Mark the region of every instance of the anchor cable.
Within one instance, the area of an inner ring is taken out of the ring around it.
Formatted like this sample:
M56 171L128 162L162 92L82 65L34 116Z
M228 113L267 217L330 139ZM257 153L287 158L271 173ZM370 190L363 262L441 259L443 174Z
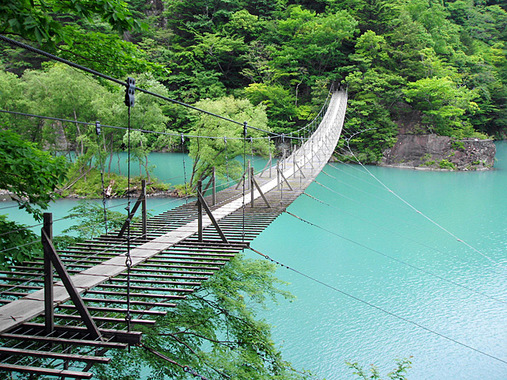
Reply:
M199 374L188 366L187 365L183 365L163 354L150 347L146 346L144 343L140 343L140 346L149 352L162 359L180 368L185 372L188 373L193 376L202 380L208 380L207 378Z

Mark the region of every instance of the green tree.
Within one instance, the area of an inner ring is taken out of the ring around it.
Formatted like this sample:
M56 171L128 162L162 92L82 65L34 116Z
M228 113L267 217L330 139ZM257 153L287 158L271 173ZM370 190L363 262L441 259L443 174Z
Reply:
M24 261L42 254L42 246L40 242L40 238L30 230L28 226L9 221L5 215L0 215L0 245L1 249L0 256L0 268L3 270L7 269L10 265L18 264Z
M58 197L54 190L65 180L66 168L66 161L61 157L56 158L36 148L34 144L22 140L20 136L10 131L0 130L0 189L11 191L13 200L18 203L20 209L24 209L31 214L38 220L42 220L42 210L46 209L51 201ZM0 215L0 244L2 251L0 255L0 267L4 269L8 266L41 254L40 246L38 237L24 225L20 225L8 220L4 215Z
M49 153L39 150L31 143L22 140L20 136L10 131L0 131L0 174L0 189L4 189L13 193L14 197L20 208L25 210L34 215L35 218L40 220L42 216L42 210L46 209L51 201L58 197L54 190L64 181L66 174L66 163L64 157L53 157Z
M408 102L413 103L414 107L422 112L424 116L423 122L428 126L429 130L441 135L445 135L460 138L471 137L474 133L473 129L464 116L467 111L473 111L477 106L473 99L476 98L476 94L464 87L459 87L449 78L440 78L434 77L419 80L408 84L408 88L403 90Z
M42 1L38 0L15 0L17 1L4 2L0 3L0 29L2 34L16 34L26 38L41 42L57 43L68 39L70 31L62 25L59 17L68 14L74 15L79 18L91 21L97 16L111 25L119 31L127 30L139 25L137 21L133 18L124 1L120 0L99 0L91 2L87 1L57 0Z
M270 85L259 83L254 83L245 88L245 93L248 99L255 105L263 104L266 108L266 111L269 117L269 125L275 133L289 133L292 126L297 122L297 110L295 97L281 85Z
M87 239L91 239L112 230L121 228L127 216L117 211L106 210L106 215L104 215L104 211L102 206L96 203L88 201L79 201L78 205L72 208L65 217L65 219L78 221L71 226L63 231L64 234L77 234L77 238L83 241Z
M95 1L77 0L16 0L0 3L0 33L19 36L32 42L36 42L49 52L54 53L104 73L118 77L123 77L129 73L136 72L156 72L160 75L164 75L164 71L161 66L148 62L146 54L134 44L123 39L128 31L137 31L146 26L138 21L129 8L129 3L122 0L99 0ZM13 54L24 57L30 57L34 62L36 68L44 59L39 56L34 56L29 53L16 50L7 52L8 59L7 66L12 69L20 69L19 65L13 58ZM21 69L32 66L28 64Z
M360 364L356 362L352 363L347 361L347 366L353 370L354 370L353 374L359 378L365 380L381 380L381 376L378 369L375 365L371 365L369 371L364 370L364 369ZM396 361L397 367L392 371L387 374L387 378L393 380L407 380L406 373L411 367L411 358L406 359L397 359Z
M99 120L94 100L99 97L103 97L109 92L92 77L63 64L53 64L46 70L27 70L22 77L25 100L19 104L19 109L30 113L77 121L91 121ZM24 133L26 137L41 144L47 144L57 150L69 150L74 148L78 155L85 153L85 146L83 140L75 146L78 137L85 134L87 128L77 123L63 123L56 121L46 120L39 122L40 132L33 127ZM63 141L67 144L62 145Z
M262 156L268 155L270 142L265 138L260 138L265 134L255 129L248 129L248 136L251 140L243 141L243 126L239 125L205 114L199 114L195 123L194 128L190 133L196 136L207 136L208 138L193 137L189 144L189 154L194 160L190 183L193 187L199 179L203 180L211 174L214 167L216 173L224 177L228 176L238 180L242 173L241 164L233 158L243 154L245 148L248 155L252 152ZM233 120L242 121L248 121L248 125L258 129L267 130L267 117L264 105L253 106L247 99L237 99L230 96L215 100L204 100L197 103L197 107Z
M266 261L247 259L239 254L207 281L203 283L201 288L180 302L174 310L159 319L154 327L142 328L144 344L183 366L187 366L200 375L210 379L302 379L307 377L297 372L284 360L272 341L269 325L262 321L257 320L254 310L264 307L267 300L276 300L281 297L291 299L290 294L278 288L282 283L274 277L275 265ZM97 375L99 379L115 378L119 380L137 378L135 367L142 365L151 378L160 378L185 379L189 375L183 369L164 360L141 348L133 348L130 353L122 351L113 356L113 362L105 366L97 367Z

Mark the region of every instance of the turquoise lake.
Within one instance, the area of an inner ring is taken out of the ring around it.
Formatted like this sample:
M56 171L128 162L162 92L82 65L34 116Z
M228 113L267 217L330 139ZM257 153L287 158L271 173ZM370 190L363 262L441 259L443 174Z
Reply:
M444 231L394 196L359 165L329 164L316 180L333 191L313 183L306 192L328 204L323 204L303 195L289 207L289 211L321 228L312 226L284 213L252 243L252 247L288 266L332 287L332 289L285 268L278 269L278 277L290 283L287 289L298 298L291 303L281 302L262 314L274 326L274 339L282 348L285 358L296 366L313 372L318 379L353 379L352 371L345 365L346 361L377 365L383 377L395 367L395 359L412 357L412 367L407 374L409 379L507 380L507 213L507 142L499 142L495 170L486 172L433 172L374 167L369 166L368 170L404 200L448 231Z
M384 379L395 366L395 359L412 357L412 367L408 373L408 379L506 380L507 373L507 142L498 142L495 170L484 172L432 172L367 166L368 172L359 165L328 164L316 181L306 192L317 200L303 194L287 210L314 225L309 224L284 213L250 245L293 269L279 268L276 275L290 284L283 288L297 297L292 303L283 300L258 313L273 326L273 339L295 368L311 371L317 379L355 379L345 361L356 361L366 367L375 363ZM175 154L150 155L156 177L174 184L182 182L185 175L182 163L186 156ZM59 200L50 209L54 214L56 234L68 226L68 222L60 219L75 204L75 200ZM155 213L177 206L182 200L150 197L148 207ZM12 206L12 202L0 202L0 211L25 224L35 223ZM110 200L107 204L123 210L126 200ZM260 169L266 161L258 160L254 165ZM187 176L192 162L186 160Z

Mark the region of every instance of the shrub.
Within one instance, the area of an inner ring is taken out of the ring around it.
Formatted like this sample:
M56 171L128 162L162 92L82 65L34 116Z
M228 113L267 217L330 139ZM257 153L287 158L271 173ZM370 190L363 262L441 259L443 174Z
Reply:
M451 162L446 159L444 159L439 162L439 166L441 169L456 170L457 168L455 164Z

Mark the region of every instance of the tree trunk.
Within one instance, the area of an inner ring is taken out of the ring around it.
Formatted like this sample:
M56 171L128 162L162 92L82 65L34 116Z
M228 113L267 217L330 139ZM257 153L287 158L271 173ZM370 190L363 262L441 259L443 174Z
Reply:
M78 134L78 136L81 136L81 133L79 125L77 122L77 115L75 109L73 111L74 115L74 119L76 123L76 127ZM84 153L84 144L82 139L80 143L81 147L81 151L80 154L83 155Z
M110 151L108 167L108 175L110 175L111 171L112 162L113 154L113 148L114 144L113 137L113 133L111 133L111 138Z
M117 153L118 161L117 160L119 175L123 174L121 172L120 159L120 155L121 154Z

